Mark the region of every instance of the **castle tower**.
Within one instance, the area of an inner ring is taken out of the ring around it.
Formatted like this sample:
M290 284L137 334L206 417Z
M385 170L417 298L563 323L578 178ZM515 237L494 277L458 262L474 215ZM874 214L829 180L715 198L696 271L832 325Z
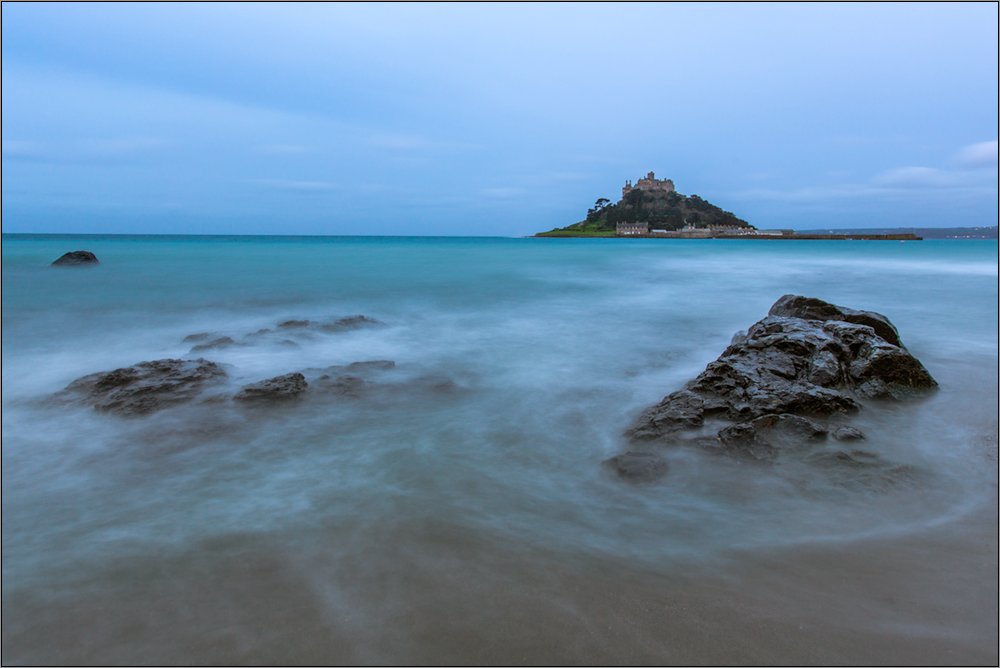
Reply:
M643 178L638 179L634 185L628 179L622 190L622 195L623 199L630 191L636 190L670 192L675 192L675 187L671 179L657 180L653 171L651 171Z

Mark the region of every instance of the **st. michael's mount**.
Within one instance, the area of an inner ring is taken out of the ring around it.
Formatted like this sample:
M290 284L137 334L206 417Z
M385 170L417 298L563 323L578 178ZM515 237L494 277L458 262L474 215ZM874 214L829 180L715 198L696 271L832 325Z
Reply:
M669 179L656 179L652 171L646 177L638 179L634 185L626 180L620 201L613 204L607 198L599 198L588 212L585 220L566 227L536 234L535 237L600 237L701 239L706 238L757 239L871 239L919 240L914 234L797 234L792 230L760 230L732 213L716 206L696 195L685 196L676 191L673 181Z

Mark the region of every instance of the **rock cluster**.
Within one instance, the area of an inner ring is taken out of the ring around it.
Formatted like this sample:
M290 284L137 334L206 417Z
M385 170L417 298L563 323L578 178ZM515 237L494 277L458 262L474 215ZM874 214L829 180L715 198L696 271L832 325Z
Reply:
M357 315L329 321L312 321L305 319L290 319L277 324L274 329L265 328L243 335L238 341L231 336L208 332L204 332L188 335L183 339L181 343L195 343L190 352L194 354L209 350L214 350L263 344L297 347L298 343L285 337L290 336L306 339L312 338L312 333L336 334L352 330L368 328L381 328L386 326L384 322L362 315Z
M191 360L163 359L93 374L75 380L58 396L84 401L93 405L96 410L126 417L141 416L198 398L224 402L230 398L243 405L256 407L283 404L311 395L322 397L357 398L371 386L367 378L394 368L395 362L388 360L375 360L289 373L246 385L233 395L226 383L229 375L221 365L204 359ZM208 389L214 390L207 396L203 396Z
M106 372L97 373L82 377L72 382L64 391L70 394L80 395L93 402L95 409L125 416L134 416L147 414L193 399L209 386L216 385L227 379L227 372L216 363L203 359L192 360L165 359L156 361L144 362Z
M861 409L863 400L878 399L901 400L938 385L921 363L906 350L894 325L882 314L845 308L815 299L786 294L773 305L767 317L735 336L730 346L696 378L642 413L625 435L633 443L662 444L684 442L697 435L699 443L730 453L770 462L782 451L800 450L832 434L836 440L857 440L864 435L853 427L832 428L821 422L832 415L850 414ZM716 439L705 438L705 430L718 428Z

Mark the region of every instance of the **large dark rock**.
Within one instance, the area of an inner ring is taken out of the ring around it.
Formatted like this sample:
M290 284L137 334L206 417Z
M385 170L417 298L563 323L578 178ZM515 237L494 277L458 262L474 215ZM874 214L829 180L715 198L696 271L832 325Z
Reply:
M80 250L66 253L64 255L52 262L52 266L83 266L100 264L95 254L89 251Z
M837 443L864 440L864 433L843 423L843 417L862 409L862 401L874 399L902 400L938 385L921 363L905 349L893 324L882 314L845 308L814 299L787 294L775 303L767 317L734 336L731 345L696 378L643 412L625 435L633 442L644 441L663 446L686 443L745 460L767 463L785 460L827 472L838 485L879 490L913 478L913 471L860 450L843 450ZM625 479L641 478L655 462L648 454L626 453L603 463Z
M107 372L95 373L75 380L66 389L66 393L82 395L89 401L93 401L95 409L125 416L133 416L151 413L193 399L209 386L223 382L227 375L224 369L215 363L204 359L191 360L165 359L141 363Z
M303 374L295 372L287 374L244 386L238 394L233 398L240 401L256 402L285 401L300 398L308 386Z
M816 299L787 295L777 301L767 317L753 325L747 332L738 333L724 353L683 389L670 394L658 404L645 410L627 434L633 440L663 440L678 432L700 428L708 418L741 424L764 416L788 414L817 418L852 413L862 408L859 400L876 398L901 399L937 385L924 366L901 345L897 329L881 314L844 308Z

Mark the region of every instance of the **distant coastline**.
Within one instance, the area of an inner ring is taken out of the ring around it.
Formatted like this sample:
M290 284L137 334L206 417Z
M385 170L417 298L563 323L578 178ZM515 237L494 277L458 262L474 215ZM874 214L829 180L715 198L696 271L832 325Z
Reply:
M798 234L897 234L910 233L928 239L985 239L998 240L998 226L982 226L980 227L929 228L871 228L849 229L825 229L803 230Z

